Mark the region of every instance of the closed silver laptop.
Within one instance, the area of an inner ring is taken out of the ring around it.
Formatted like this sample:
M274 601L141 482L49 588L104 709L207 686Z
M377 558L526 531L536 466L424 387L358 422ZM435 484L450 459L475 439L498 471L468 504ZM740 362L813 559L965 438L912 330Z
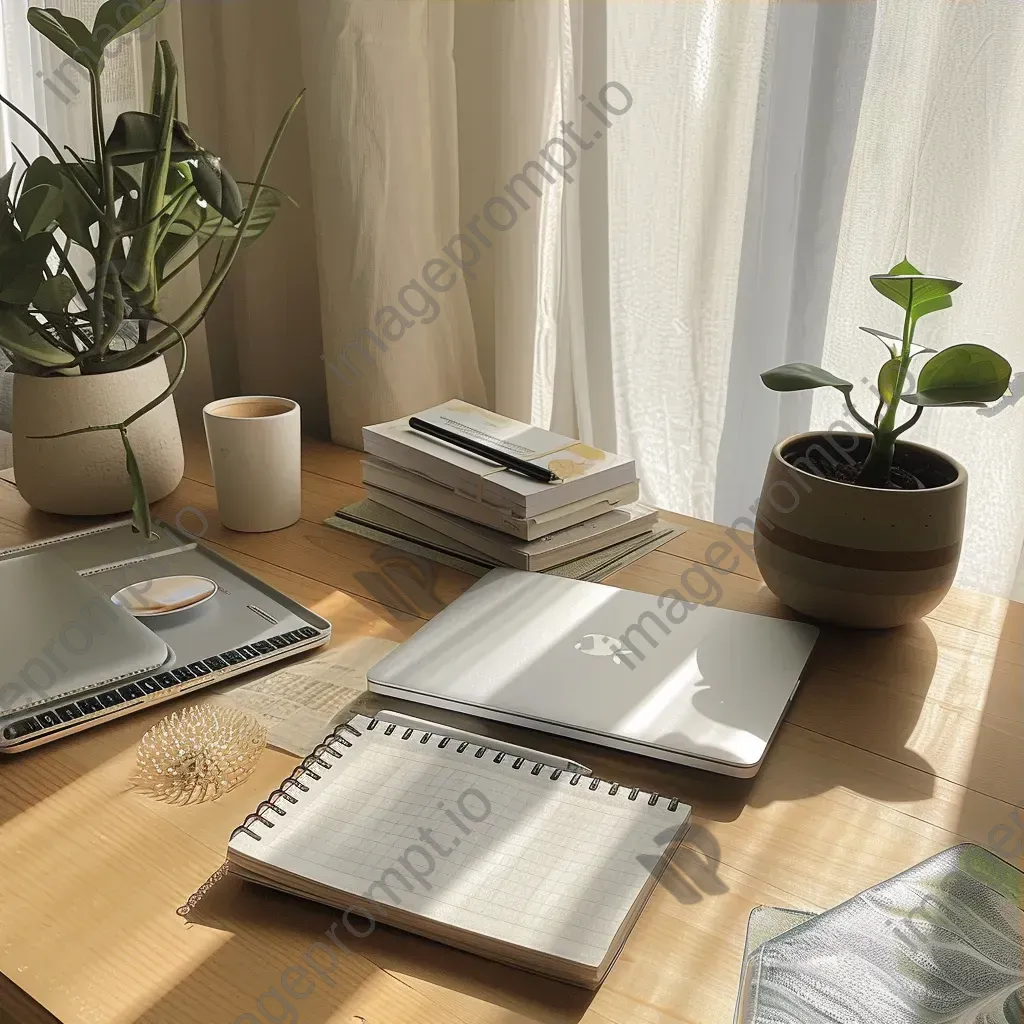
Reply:
M498 569L491 572L367 673L371 691L575 738L733 776L756 775L796 689L819 632L811 625L695 604L677 591L657 596L543 574Z

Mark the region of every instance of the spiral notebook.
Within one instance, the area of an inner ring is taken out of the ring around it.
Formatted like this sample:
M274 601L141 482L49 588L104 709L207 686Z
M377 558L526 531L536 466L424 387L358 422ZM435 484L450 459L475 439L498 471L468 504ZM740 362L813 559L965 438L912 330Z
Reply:
M465 740L356 715L327 738L233 833L228 848L228 868L245 879L346 910L482 956L592 989L601 983L687 830L691 809L679 800L618 785L490 749Z

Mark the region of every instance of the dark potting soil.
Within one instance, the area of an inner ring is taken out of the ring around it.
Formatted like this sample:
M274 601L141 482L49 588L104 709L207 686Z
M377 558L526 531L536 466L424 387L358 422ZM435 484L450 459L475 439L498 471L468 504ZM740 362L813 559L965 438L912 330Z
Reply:
M822 478L856 485L870 448L870 441L866 438L857 438L855 448L848 447L848 443L855 440L851 435L841 438L847 445L835 444L828 437L806 438L783 451L783 458L794 467ZM888 480L882 489L912 490L933 488L948 485L957 479L957 471L949 462L929 452L910 445L897 443L893 465Z
M881 489L893 489L906 490L922 489L927 486L915 474L893 465L888 479ZM832 471L828 478L847 483L856 484L864 463L862 462L851 466L844 463L830 467Z

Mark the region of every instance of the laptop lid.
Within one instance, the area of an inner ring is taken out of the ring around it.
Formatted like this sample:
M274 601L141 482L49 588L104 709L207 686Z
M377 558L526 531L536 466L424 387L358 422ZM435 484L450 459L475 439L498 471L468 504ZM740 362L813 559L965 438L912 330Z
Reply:
M743 613L549 575L499 569L492 571L367 673L371 690L569 735L733 774L754 774L794 693L819 631L813 625Z

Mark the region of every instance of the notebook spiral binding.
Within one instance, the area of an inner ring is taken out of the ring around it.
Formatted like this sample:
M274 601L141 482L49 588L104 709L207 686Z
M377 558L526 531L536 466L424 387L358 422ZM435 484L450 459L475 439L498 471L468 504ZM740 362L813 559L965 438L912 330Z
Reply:
M349 723L343 723L311 751L306 757L231 834L231 838L243 831L259 842L262 837L248 827L258 820L271 829L276 824L262 815L264 808L282 817L288 812L275 802L280 798L292 804L299 802L287 791L289 787L297 787L302 792L309 792L309 787L302 782L301 776L307 775L319 782L323 776L312 769L315 764L327 772L334 766L321 755L329 755L337 761L343 757L343 753L333 749L332 744L338 743L351 748L352 744L342 735L346 730L358 737L363 733ZM596 791L602 784L609 785L608 795L616 797L621 785L575 772L570 779L570 786L576 786L586 777L589 791ZM493 761L499 764L512 755L507 752L479 746L473 756L478 759L493 753ZM551 768L550 781L557 781L567 770L536 762L529 773L538 777L545 768ZM636 787L629 790L628 800L635 801L641 796L646 796L648 806L656 806L662 795L652 792L647 794ZM374 731L379 724L387 724L383 734L390 736L400 727L392 723L383 723L380 719L372 718L366 726L367 731ZM460 754L476 745L469 741L460 741L455 751ZM669 812L675 812L681 803L679 799L666 797ZM411 739L417 730L407 727L399 738L404 741ZM444 749L453 739L448 736L440 736L438 749ZM526 760L522 757L515 757L512 766L514 770L520 770ZM417 742L427 744L434 735L430 732L424 732Z
M289 787L296 787L302 792L309 792L309 787L303 783L302 776L307 775L318 782L324 777L313 769L314 764L327 771L334 767L332 763L325 760L323 755L329 755L337 761L344 755L332 747L336 742L346 747L353 746L343 735L346 730L357 736L362 736L361 732L349 723L343 723L324 738L268 796L231 834L230 839L243 832L260 842L262 837L250 829L250 825L259 821L271 829L276 824L261 815L265 807L281 817L287 815L287 810L277 805L276 800L280 798L292 804L297 803L297 799L288 792Z

